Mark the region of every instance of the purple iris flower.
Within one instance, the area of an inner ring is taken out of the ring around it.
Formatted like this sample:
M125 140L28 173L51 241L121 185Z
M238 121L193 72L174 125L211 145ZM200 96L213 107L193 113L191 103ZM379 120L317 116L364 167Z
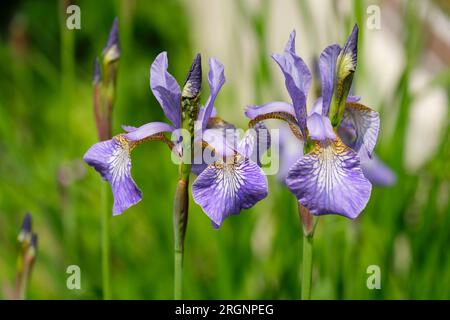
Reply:
M311 82L311 74L307 66L295 51L295 32L292 32L283 53L272 56L279 66L285 77L285 84L293 104L282 102L273 102L258 106L249 106L246 111L246 115L255 122L272 118L286 120L298 141L298 152L292 153L298 157L286 174L285 183L301 204L314 215L337 214L353 219L359 215L369 200L372 186L363 171L362 164L370 160L377 140L380 122L378 113L359 103L359 98L349 95L351 85L357 62L357 46L358 28L356 25L343 48L336 44L327 47L320 55L319 64L322 86L322 95L315 103L310 113L307 112L306 101Z
M218 229L225 218L233 214L237 214L243 209L248 209L267 196L268 192L267 178L259 165L259 155L263 154L269 146L270 142L267 129L263 126L256 127L254 131L247 131L244 137L240 140L235 127L218 117L211 117L203 134L203 140L209 144L215 151L209 165L203 164L193 167L193 171L197 171L198 175L192 186L194 201L199 204L211 220L214 227Z
M223 139L217 139L218 135L222 135L230 125L215 116L214 102L225 80L223 64L213 58L209 59L210 69L208 79L210 94L205 104L198 110L184 110L182 97L196 99L199 95L201 83L201 59L199 54L195 59L189 72L182 91L173 76L167 71L168 65L167 53L163 52L156 57L151 67L150 76L150 86L164 113L171 123L151 122L140 127L122 126L126 132L118 135L109 140L95 144L84 154L84 160L98 171L104 179L110 183L114 197L113 215L117 215L141 200L142 193L131 176L131 151L139 144L147 141L160 140L167 143L173 151L181 158L183 157L183 143L179 142L183 139L179 131L187 120L194 136L193 142L205 146L215 154L211 161L207 162L201 160L199 164L192 164L192 171L199 175L192 186L194 200L199 204L212 221L214 226L220 226L224 218L252 206L267 195L267 180L260 167L249 158L247 138L235 148L224 146ZM172 133L175 138L174 143L165 137L164 133Z

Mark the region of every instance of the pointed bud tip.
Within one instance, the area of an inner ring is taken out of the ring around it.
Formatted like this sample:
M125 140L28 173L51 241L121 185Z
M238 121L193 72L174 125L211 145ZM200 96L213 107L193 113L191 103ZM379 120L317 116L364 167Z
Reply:
M120 55L120 51L119 30L119 24L117 16L114 20L110 31L108 40L106 45L103 51L104 58L106 62L111 62L116 60L119 59Z
M32 217L30 213L27 213L24 218L22 224L18 237L18 241L21 243L30 241L31 236L32 224Z
M358 41L358 35L359 29L357 24L355 24L350 35L349 36L343 48L341 55L349 55L351 58L352 65L351 66L351 70L354 71L356 70L357 61Z
M21 231L27 233L31 232L32 226L32 217L30 213L26 213L26 214L23 221Z
M357 44L358 38L359 28L357 24L355 24L350 35L349 36L347 40L346 47L351 47L355 49L357 48Z
M182 94L183 97L193 98L199 95L201 88L202 78L201 55L197 54L193 61L190 69L187 75Z
M33 233L31 237L30 247L36 251L37 250L38 242L38 235L35 233Z

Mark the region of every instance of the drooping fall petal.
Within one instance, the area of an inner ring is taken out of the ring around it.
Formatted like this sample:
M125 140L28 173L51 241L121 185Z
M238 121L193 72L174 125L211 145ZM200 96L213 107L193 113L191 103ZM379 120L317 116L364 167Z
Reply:
M361 170L358 156L354 151L344 145L340 139L334 141L328 140L318 142L315 147L311 152L300 159L290 170L286 182L287 186L296 196L299 202L304 206L309 209L311 213L315 215L332 214L338 214L349 218L354 219L359 215L366 205L369 199L371 191L371 185Z
M229 163L218 161L210 165L197 177L192 186L194 201L201 206L203 210L211 220L215 227L220 227L224 219L233 214L237 214L243 209L248 209L267 196L267 179L259 166L255 163L236 153L234 160Z

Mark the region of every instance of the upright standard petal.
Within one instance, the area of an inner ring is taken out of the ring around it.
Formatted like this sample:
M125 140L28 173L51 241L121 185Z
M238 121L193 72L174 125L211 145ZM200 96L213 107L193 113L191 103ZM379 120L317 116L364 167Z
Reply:
M320 56L319 61L319 65L322 87L322 96L323 100L322 109L322 113L324 116L328 116L330 105L331 100L333 93L335 81L335 77L336 63L338 56L341 51L340 45L334 44L324 49Z
M322 115L322 107L323 101L322 97L319 97L314 103L312 108L309 114L311 115L315 113L321 115Z
M104 180L108 181L111 186L114 197L113 214L116 215L121 213L128 208L141 200L142 194L131 176L130 146L127 140L122 136L118 136L106 141L100 142L93 145L86 153L83 158L86 163L94 168L100 173Z
M156 58L151 67L150 74L150 86L154 95L163 109L165 115L173 124L177 128L179 128L181 123L181 111L180 109L181 93L180 87L174 77L167 71L168 65L167 53L162 51Z
M197 177L192 186L193 197L195 202L201 206L203 210L211 220L214 226L219 228L225 218L233 214L237 214L243 209L248 209L267 196L267 179L259 166L255 163L236 153L233 163L226 163L218 161L210 165Z
M348 146L358 153L362 161L371 157L377 141L380 125L380 120L378 112L358 103L347 103L340 126L339 131L343 128L351 129L355 136L348 142L344 140Z
M278 180L284 183L288 175L290 168L303 156L304 146L304 141L296 138L290 129L287 125L283 124L280 128L279 137L280 163L280 167L277 176Z
M303 135L305 136L307 111L306 108L306 99L311 83L311 74L308 68L302 59L296 55L293 47L295 44L295 33L290 36L286 47L289 51L286 50L283 54L276 54L272 55L273 59L276 61L283 73L285 78L285 85L292 100L297 120Z
M365 177L360 167L360 162L356 153L352 150L344 145L339 138L334 141L327 140L317 143L313 151L301 158L291 169L286 180L286 183L288 187L302 205L309 209L313 215L338 214L349 218L354 219L359 215L366 205L370 197L371 189L371 184Z
M289 38L285 46L285 51L294 53L295 55L295 42L296 32L294 29L290 34Z
M237 150L239 140L239 136L235 126L219 117L209 118L207 129L203 133L202 139L210 145L215 151L215 156L222 157L229 157L234 155ZM208 165L215 161L216 158L214 156L214 160L209 162Z
M210 89L210 95L207 100L205 106L200 109L198 120L201 126L201 129L204 130L208 123L210 117L211 117L214 110L214 103L217 96L221 88L225 82L224 67L222 63L218 60L214 58L209 59L210 70L208 74L208 81Z
M218 117L210 117L206 130L196 130L193 164L191 170L194 174L198 175L209 165L215 162L220 158L225 159L233 157L236 152L239 140L239 136L235 126ZM203 142L207 143L209 147L203 149Z
M260 166L262 165L262 158L271 145L271 137L269 131L266 126L263 122L258 122L253 128L249 128L245 133L238 145L238 152L247 158L255 162Z
M309 135L313 140L320 141L328 139L335 140L336 138L334 131L329 118L321 115L315 112L313 112L307 119L307 124Z

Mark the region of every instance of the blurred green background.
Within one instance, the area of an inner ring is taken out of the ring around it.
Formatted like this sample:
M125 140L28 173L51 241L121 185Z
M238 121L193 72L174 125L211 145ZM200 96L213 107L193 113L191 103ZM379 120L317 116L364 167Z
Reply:
M114 111L113 134L119 133L121 124L140 125L150 121L166 121L149 88L149 66L159 52L168 51L169 71L182 83L196 51L203 54L203 75L206 80L207 57L214 56L224 62L227 81L216 102L219 114L243 128L247 125L243 114L244 106L279 99L288 100L280 73L270 58L270 53L282 51L291 29L297 29L297 50L309 65L326 45L337 42L342 44L356 21L360 27L359 57L354 93L363 97L361 102L381 112L382 128L376 152L397 174L397 184L390 188L374 188L369 205L355 222L334 215L320 218L315 235L312 299L450 299L450 184L449 107L450 79L449 6L447 1L200 1L73 1L81 8L81 30L68 30L65 26L67 1L21 1L3 2L0 19L0 299L10 299L13 293L18 251L17 235L25 212L33 213L35 231L39 234L39 250L29 289L29 299L101 299L100 232L100 176L81 161L82 155L97 139L92 107L92 62L105 45L113 18L119 16L121 48L117 101ZM197 299L299 299L302 235L294 198L275 176L270 176L269 197L251 209L228 219L218 231L213 229L207 216L191 200L185 254L185 298ZM176 185L177 171L164 144L151 143L140 146L133 154L133 176L145 195L142 201L111 221L112 279L113 297L119 299L171 299L173 295L173 271L172 198ZM73 263L81 268L81 290L68 290L66 268ZM366 285L368 265L378 265L381 269L381 290L369 290ZM371 15L370 4L380 8L380 29L369 29L366 21Z

